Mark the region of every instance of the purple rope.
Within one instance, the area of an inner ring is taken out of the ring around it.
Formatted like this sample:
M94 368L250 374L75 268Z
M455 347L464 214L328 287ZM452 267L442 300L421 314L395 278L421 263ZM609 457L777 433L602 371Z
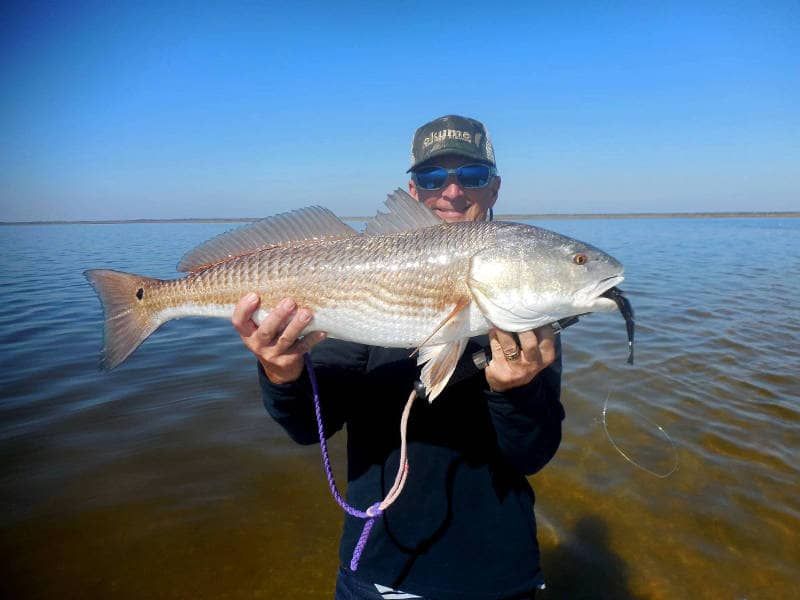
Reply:
M351 571L356 571L363 551L375 521L383 512L380 508L381 501L374 504L365 512L358 510L347 503L341 496L336 485L331 465L324 432L317 382L310 354L306 352L304 356L305 364L308 371L312 388L315 412L324 466L330 489L333 496L336 501L344 511L352 516L367 520L354 550L350 565Z
M382 513L379 502L374 503L367 512L373 512L376 516L367 518L358 541L354 550L350 564L350 568L353 572L357 570L361 555L366 544L373 526L376 520Z

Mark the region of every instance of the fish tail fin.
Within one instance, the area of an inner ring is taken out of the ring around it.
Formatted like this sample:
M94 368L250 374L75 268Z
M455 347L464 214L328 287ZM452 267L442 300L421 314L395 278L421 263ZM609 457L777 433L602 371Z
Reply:
M105 317L104 340L102 367L108 370L113 369L121 363L148 337L165 321L146 299L160 280L112 270L87 270L84 274L96 291L101 301Z

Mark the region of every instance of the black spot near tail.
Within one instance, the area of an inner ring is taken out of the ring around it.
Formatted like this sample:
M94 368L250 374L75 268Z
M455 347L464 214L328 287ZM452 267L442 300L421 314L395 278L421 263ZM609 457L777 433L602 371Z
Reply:
M160 284L160 280L152 279L137 275L108 270L88 270L85 275L96 291L102 303L105 320L105 328L103 358L103 366L107 369L112 369L123 361L152 333L164 322L153 311L153 307L140 301L144 296L145 286L152 291Z

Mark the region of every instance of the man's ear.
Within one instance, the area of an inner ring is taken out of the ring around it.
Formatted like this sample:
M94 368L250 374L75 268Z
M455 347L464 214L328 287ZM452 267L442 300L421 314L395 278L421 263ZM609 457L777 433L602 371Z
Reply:
M409 193L412 197L418 200L419 200L416 185L413 179L414 178L410 178L408 183L408 187Z
M492 199L489 208L493 208L497 200L501 184L501 180L500 176L495 176L490 184L492 188Z

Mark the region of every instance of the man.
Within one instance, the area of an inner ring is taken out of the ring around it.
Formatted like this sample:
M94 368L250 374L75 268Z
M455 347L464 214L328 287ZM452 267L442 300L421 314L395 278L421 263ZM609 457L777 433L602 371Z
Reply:
M489 340L493 357L483 372L447 386L434 403L416 402L408 423L408 476L403 494L376 522L355 573L348 566L364 522L346 515L340 550L341 565L336 590L336 599L393 597L437 599L496 598L532 598L542 581L533 508L534 496L525 476L540 470L554 454L560 442L563 411L560 401L560 348L549 326L515 335L497 330L468 342L466 360ZM319 386L326 437L348 425L348 503L362 511L383 498L392 486L399 461L399 417L419 370L408 349L371 347L338 340L327 340L321 331L297 338L314 316L287 298L257 326L251 319L259 300L250 296L238 302L232 322L259 362L259 374L266 409L299 444L319 442L308 373L302 355L310 349ZM436 119L418 129L413 140L409 192L447 222L489 219L500 188L492 146L483 124L475 120L453 115Z

